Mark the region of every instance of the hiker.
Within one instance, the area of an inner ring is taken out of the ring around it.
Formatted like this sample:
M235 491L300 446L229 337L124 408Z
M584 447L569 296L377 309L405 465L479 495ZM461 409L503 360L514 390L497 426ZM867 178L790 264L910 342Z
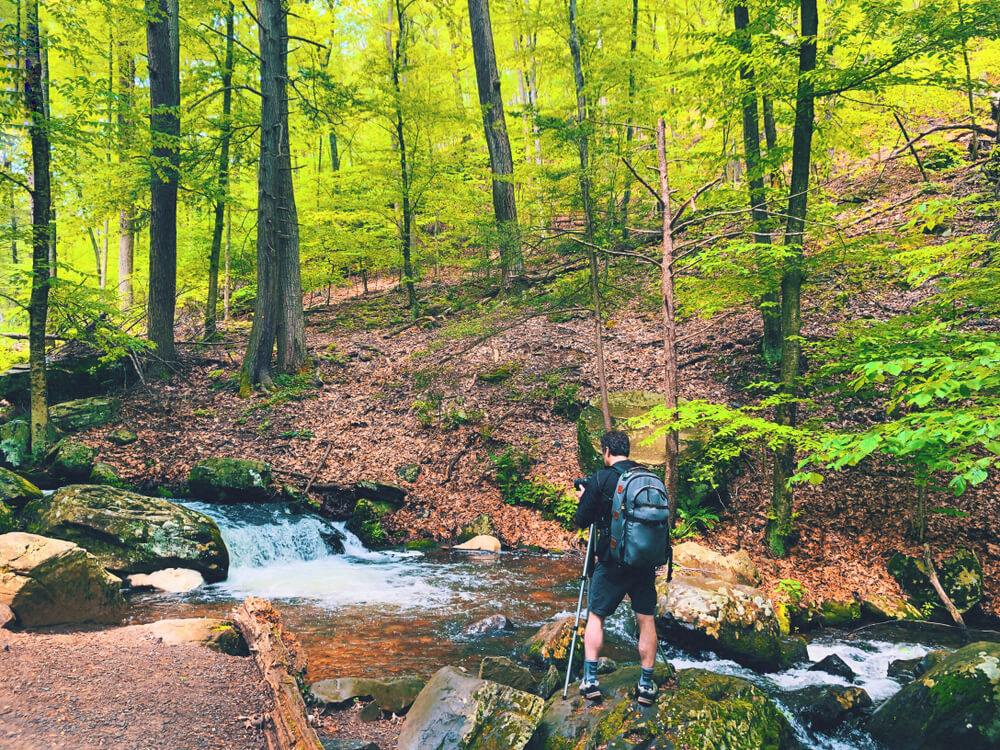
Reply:
M656 602L655 579L656 567L626 567L612 559L611 546L612 501L621 475L631 469L642 467L629 459L630 445L628 435L622 431L607 431L601 436L600 443L605 467L588 476L583 487L577 489L578 506L575 516L575 524L582 529L594 524L598 530L595 559L586 562L595 565L588 595L589 613L584 636L584 671L579 693L589 700L597 700L602 696L597 675L598 660L603 643L603 621L614 613L627 593L639 628L638 650L641 664L641 677L637 687L637 701L648 706L655 700L658 688L653 679L657 642L654 620Z

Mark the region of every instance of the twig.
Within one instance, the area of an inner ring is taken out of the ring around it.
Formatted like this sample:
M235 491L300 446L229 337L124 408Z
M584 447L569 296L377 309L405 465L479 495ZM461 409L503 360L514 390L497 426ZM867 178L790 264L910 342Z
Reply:
M969 644L969 636L967 627L961 615L943 588L936 573L931 555L929 544L924 543L924 561L927 568L927 573L933 588L955 622L962 630L964 642Z
M650 193L657 201L658 205L662 207L663 204L658 192L651 187L639 174L626 157L622 157L622 161L633 175Z
M328 448L321 461L317 466L312 476L307 483L304 489L304 493L308 493L323 466L324 466L331 453L333 448L333 442L328 442Z

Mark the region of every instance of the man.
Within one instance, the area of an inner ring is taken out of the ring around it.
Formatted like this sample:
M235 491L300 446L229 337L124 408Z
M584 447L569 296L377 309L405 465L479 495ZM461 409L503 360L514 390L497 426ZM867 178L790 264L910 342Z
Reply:
M589 594L589 614L584 637L584 674L580 686L580 693L589 700L597 700L602 696L597 675L598 658L603 644L603 627L605 618L611 616L627 593L639 628L639 651L641 666L641 676L637 689L637 701L649 706L657 695L657 686L653 679L657 642L654 620L656 601L655 568L634 568L621 566L610 558L610 529L613 496L621 473L640 465L628 459L631 445L627 434L621 431L608 431L601 436L600 443L605 467L589 476L583 488L577 490L578 505L575 517L576 525L584 529L595 523L599 533L596 544L596 560Z

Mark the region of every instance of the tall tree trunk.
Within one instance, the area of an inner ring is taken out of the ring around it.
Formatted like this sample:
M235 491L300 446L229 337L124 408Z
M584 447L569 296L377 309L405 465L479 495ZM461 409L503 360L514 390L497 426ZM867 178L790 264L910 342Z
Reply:
M232 88L232 80L234 53L234 11L233 2L228 2L226 14L226 46L224 66L222 77L223 94L220 147L217 180L219 194L215 204L213 233L209 261L208 293L206 303L204 326L204 335L207 340L215 336L217 315L219 263L222 245L229 185L229 157L231 133Z
M978 160L979 156L979 135L976 129L976 115L973 94L974 88L972 80L971 71L967 47L967 41L963 38L961 44L961 49L964 66L966 82L966 90L970 115L970 123L972 127L972 138L970 144L970 150L973 160ZM964 9L961 0L958 0L957 7L959 18L959 22L964 28Z
M521 275L524 269L521 248L513 179L513 158L505 121L499 73L497 69L488 0L468 0L472 45L484 131L490 158L494 214L498 231L501 262L502 288L508 289L511 275Z
M231 245L231 207L228 201L226 205L225 250L225 265L223 290L224 302L224 320L230 321L230 290L231 286L230 273Z
M36 459L40 459L46 448L48 419L45 350L45 339L50 281L49 262L50 258L52 221L51 210L50 147L43 95L43 79L38 0L28 0L26 10L25 66L25 104L30 119L29 136L31 141L33 186L32 195L32 281L29 308L29 350L30 420L31 452Z
M765 94L761 98L762 103L763 119L766 146L769 156L776 153L777 145L777 134L776 123L773 110L773 100ZM770 181L772 189L776 189L781 185L780 172L780 165L772 162L770 174Z
M632 5L630 40L629 72L628 87L628 111L626 122L625 150L628 154L634 135L634 128L632 124L634 102L636 91L636 84L634 66L634 60L637 48L639 8L639 0L633 0ZM631 197L631 174L627 172L625 176L625 181L622 205L621 232L623 240L628 240L629 236L628 223L628 214Z
M676 410L678 405L677 365L674 287L673 271L674 247L672 232L672 214L670 202L670 191L665 143L665 123L662 117L657 122L657 146L659 174L660 199L662 203L662 251L661 284L664 354L664 393L665 407L669 410ZM665 449L665 484L668 491L671 519L675 517L679 481L678 470L679 435L675 429L666 434Z
M42 78L41 92L44 117L47 122L51 119L51 81L48 48L44 35L40 35L41 74ZM49 187L49 208L50 224L48 230L48 270L50 277L56 277L58 273L57 238L56 209L52 204L51 181ZM36 7L36 21L38 20Z
M119 104L117 118L119 133L119 163L122 173L126 164L130 162L133 137L133 127L135 64L126 42L120 38L119 43L118 73L119 79ZM130 203L119 209L118 287L119 306L123 309L129 309L133 303L133 289L132 282L135 239L133 220L135 209Z
M148 338L155 344L157 356L164 361L174 361L174 320L176 285L176 215L177 203L180 123L179 116L179 83L173 55L174 42L171 33L173 22L169 14L170 0L147 0L147 38L151 109L150 120L153 163L150 176L151 192L148 302Z
M328 138L329 142L329 147L331 158L331 172L338 172L341 167L341 162L338 145L338 141L335 130L331 128Z
M788 250L781 285L781 315L782 345L780 375L781 393L789 399L796 398L801 354L801 289L803 278L803 248L807 210L812 138L814 127L814 84L811 74L816 65L816 39L818 20L816 0L801 0L801 34L793 143L791 180L784 243ZM773 478L772 501L765 533L765 543L772 555L781 556L787 554L789 540L793 533L792 522L793 493L789 481L795 470L795 447L790 443L776 449ZM776 421L783 426L796 426L796 404L790 400L777 406Z
M395 0L395 7L397 22L397 36L395 44L392 48L391 73L395 99L395 137L400 159L400 181L402 196L402 214L400 228L400 249L403 262L401 272L403 282L407 291L408 303L412 319L416 320L419 315L419 307L415 289L415 283L411 253L413 242L412 232L413 216L413 207L411 201L411 170L408 162L404 128L402 100L402 68L404 64L407 31L406 26L405 7L401 0Z

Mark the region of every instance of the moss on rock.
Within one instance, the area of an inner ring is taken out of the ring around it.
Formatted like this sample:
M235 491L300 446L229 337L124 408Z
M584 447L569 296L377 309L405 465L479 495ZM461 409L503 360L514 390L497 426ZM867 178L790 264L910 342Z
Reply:
M244 502L262 502L268 499L267 489L271 475L271 467L265 462L250 460L213 457L201 460L193 466L188 478L188 485L193 497L208 502L231 503Z
M983 596L983 573L981 563L970 550L960 549L937 565L936 571L942 587L958 610L964 614L981 601ZM940 614L946 613L944 607L932 586L923 559L897 553L890 558L887 568L916 608L931 607Z
M64 432L76 432L103 425L116 420L121 404L119 399L111 397L89 397L56 404L49 407L49 418L54 425Z
M22 508L28 503L43 496L41 490L25 478L6 469L0 468L0 502L15 510Z
M96 449L84 444L73 441L65 440L59 443L51 455L51 472L55 477L69 481L82 481L88 479L97 454Z

